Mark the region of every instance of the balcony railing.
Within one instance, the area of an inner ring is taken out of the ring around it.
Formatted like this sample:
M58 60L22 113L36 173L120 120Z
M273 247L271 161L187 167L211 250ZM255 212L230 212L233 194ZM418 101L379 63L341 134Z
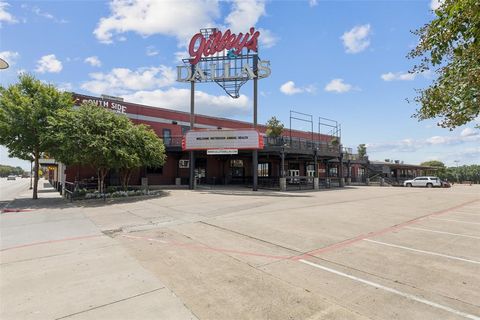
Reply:
M344 159L349 160L366 160L366 157L361 157L357 154L352 154L352 148L340 148L339 144L334 144L324 141L314 141L302 138L285 136L279 137L264 137L264 145L266 149L275 148L280 151L282 149L287 152L291 150L309 152L314 152L316 149L319 154L339 155L341 149L344 155ZM182 136L172 136L168 137L161 137L166 147L181 147L182 143Z

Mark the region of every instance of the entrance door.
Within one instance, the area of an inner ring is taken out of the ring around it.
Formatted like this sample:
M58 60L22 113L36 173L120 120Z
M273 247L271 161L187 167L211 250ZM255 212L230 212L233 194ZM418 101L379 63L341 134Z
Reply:
M198 184L205 184L206 182L206 159L204 158L199 158L195 159L195 175Z

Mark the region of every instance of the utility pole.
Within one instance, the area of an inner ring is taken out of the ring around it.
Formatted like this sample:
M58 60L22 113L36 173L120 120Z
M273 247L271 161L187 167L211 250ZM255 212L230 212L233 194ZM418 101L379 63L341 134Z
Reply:
M455 182L459 183L460 181L459 182L459 177L458 166L459 160L454 160L454 161L456 164L456 179L457 181Z

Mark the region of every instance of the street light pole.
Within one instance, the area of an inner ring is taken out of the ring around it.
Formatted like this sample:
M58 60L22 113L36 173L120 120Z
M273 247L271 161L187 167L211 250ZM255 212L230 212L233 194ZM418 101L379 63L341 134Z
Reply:
M30 178L30 189L29 187L30 191L33 187L32 186L32 179L33 165L33 161L31 161L31 165Z
M459 177L458 166L459 160L454 160L454 161L456 164L456 177L457 183L461 182L459 181Z

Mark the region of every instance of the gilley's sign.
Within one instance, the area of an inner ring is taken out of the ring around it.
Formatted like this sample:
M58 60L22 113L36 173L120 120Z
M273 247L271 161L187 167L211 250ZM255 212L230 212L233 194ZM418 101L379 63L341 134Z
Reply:
M195 65L199 62L202 57L207 57L215 54L220 53L224 50L234 50L231 52L235 55L239 55L244 48L257 52L258 48L258 38L261 32L257 31L256 32L254 27L250 27L250 32L245 34L241 33L237 35L228 30L223 33L217 30L207 39L205 37L202 33L198 33L193 36L190 42L189 47L190 60L190 64Z

